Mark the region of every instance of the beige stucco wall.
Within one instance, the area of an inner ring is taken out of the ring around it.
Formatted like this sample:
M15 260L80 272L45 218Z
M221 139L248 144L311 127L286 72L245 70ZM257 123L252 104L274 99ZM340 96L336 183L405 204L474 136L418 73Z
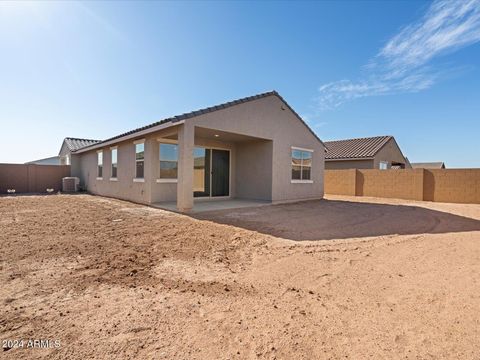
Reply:
M411 168L411 165L406 160L401 151L396 141L392 138L385 144L379 152L375 155L374 160L373 168L378 170L381 161L388 161L388 168L390 168L393 162L405 164L406 168Z
M329 160L325 161L325 169L328 170L333 170L354 169L372 169L374 165L374 164L373 160L338 160L332 161Z
M162 133L154 133L147 136L121 142L110 146L102 147L103 153L103 176L101 180L97 179L97 153L97 149L81 154L81 169L80 173L81 185L86 186L87 191L96 194L128 200L141 203L151 203L152 188L168 184L157 184L155 171L156 159L158 159L158 144L156 139ZM135 147L134 140L145 139L145 157L144 182L134 182L135 174ZM111 146L117 146L117 181L111 180Z
M236 154L236 174L238 174L235 180L236 188L236 195L240 198L251 199L268 200L272 200L272 168L273 142L269 140L261 140L257 141L251 141L238 144Z
M323 197L324 147L306 127L277 96L269 96L185 120L194 126L254 137L259 139L250 143L245 141L225 142L195 137L195 145L200 146L227 149L231 151L230 164L230 196L277 201L286 201L317 198ZM171 129L167 129L145 136L145 183L133 182L135 167L135 148L132 139L116 144L118 148L118 181L110 181L111 164L110 153L110 145L104 148L103 163L103 180L96 180L97 156L97 149L80 154L80 172L81 182L87 186L89 192L144 203L167 201L174 201L177 196L177 183L156 183L159 171L158 144L157 139L166 133L171 133ZM313 150L312 167L312 183L291 183L291 146Z
M200 116L195 119L195 124L199 126L256 137L273 141L272 156L272 201L286 201L304 199L319 198L323 197L324 147L306 127L288 108L277 96L270 96ZM291 183L291 146L304 148L313 150L312 165L312 177L313 183Z

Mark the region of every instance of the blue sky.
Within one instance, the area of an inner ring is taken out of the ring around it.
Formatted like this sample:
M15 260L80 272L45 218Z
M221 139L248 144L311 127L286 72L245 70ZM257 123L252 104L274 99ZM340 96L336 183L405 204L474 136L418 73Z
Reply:
M449 167L480 167L480 1L469 2L362 1L318 2L47 2L1 2L0 10L0 162L22 162L58 154L62 139L66 136L101 139L177 114L274 89L282 95L324 140L392 134L411 161L445 161Z

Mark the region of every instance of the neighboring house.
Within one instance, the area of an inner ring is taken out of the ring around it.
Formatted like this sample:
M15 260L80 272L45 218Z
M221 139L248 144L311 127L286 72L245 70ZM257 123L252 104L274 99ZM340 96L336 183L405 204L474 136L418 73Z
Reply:
M411 168L410 162L403 154L393 136L379 136L375 137L349 139L324 142L327 149L325 157L325 169L350 169L354 168L361 169L400 169Z
M71 154L76 151L80 149L100 142L100 140L83 139L67 137L63 141L62 145L59 152L60 164L63 165L71 165L72 159Z
M264 200L275 202L280 202L322 198L324 193L323 179L325 148L324 144L277 92L272 91L169 118L75 150L70 150L68 139L64 142L70 151L72 176L79 176L82 186L92 193L149 204L175 201L179 211L189 211L193 207L194 199L219 199L230 198Z
M426 162L422 163L412 163L412 168L417 169L445 169L446 167L444 163L445 162Z
M52 156L54 157L50 157L27 162L24 164L46 165L60 165L60 156Z

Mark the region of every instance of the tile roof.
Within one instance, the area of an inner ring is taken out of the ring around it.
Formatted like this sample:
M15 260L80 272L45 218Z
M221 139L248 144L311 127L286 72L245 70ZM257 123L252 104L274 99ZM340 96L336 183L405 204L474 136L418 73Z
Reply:
M367 158L373 158L378 152L389 140L393 138L392 136L378 136L376 137L361 138L330 141L324 142L327 149L325 159L328 160L346 159Z
M279 95L277 91L273 90L268 92L262 93L255 95L238 99L217 105L201 109L185 113L175 116L167 118L145 126L137 128L121 134L89 145L97 145L121 138L125 136L131 135L141 131L171 122L173 123L191 118L219 110L225 109L230 107L236 105L271 96L276 96L284 103L315 137L320 143L324 144L305 122L285 100Z
M67 137L67 138L63 139L67 146L70 151L74 151L100 142L100 140L84 139Z
M417 169L425 168L426 169L440 169L445 168L444 162L425 162L423 163L411 163L412 168Z

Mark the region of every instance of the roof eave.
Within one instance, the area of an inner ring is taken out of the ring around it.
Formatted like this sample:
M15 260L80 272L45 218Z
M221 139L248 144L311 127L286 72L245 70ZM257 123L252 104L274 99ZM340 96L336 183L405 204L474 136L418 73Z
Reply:
M333 161L341 161L364 160L372 160L375 158L373 157L356 157L352 158L353 157L349 158L326 158L325 160L326 162Z
M124 136L96 144L95 144L73 151L73 153L78 154L93 150L114 144L131 139L134 139L158 131L171 127L179 125L184 123L184 120L177 121L171 121L146 129L133 133L125 135Z

